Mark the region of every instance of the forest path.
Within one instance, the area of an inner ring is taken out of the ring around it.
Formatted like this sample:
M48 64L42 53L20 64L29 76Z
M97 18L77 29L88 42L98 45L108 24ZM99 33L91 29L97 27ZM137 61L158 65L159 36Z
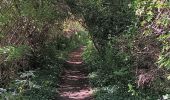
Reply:
M82 57L81 56L84 49L84 48L82 45L81 47L75 50L69 54L69 59L66 64L65 66L66 68L63 75L61 76L62 78L61 84L59 90L58 88L60 96L57 100L93 100L92 97L92 92L93 92L89 85L88 78L88 73L87 68L83 63Z

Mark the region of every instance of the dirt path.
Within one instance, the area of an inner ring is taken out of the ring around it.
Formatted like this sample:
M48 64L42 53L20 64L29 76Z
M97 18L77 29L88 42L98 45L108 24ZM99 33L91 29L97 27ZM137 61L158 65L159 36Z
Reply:
M59 89L60 95L60 97L56 100L93 100L92 97L92 90L89 86L88 79L87 74L88 76L87 70L85 65L83 65L83 61L81 57L81 55L83 51L84 48L83 47L79 47L81 48L77 49L71 53L70 52L69 59L66 65L67 65L66 68L64 75L62 77L62 81Z

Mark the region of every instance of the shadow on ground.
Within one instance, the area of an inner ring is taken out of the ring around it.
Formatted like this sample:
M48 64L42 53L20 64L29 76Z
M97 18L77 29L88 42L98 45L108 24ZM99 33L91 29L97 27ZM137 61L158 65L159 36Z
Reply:
M66 64L67 65L63 75L61 77L62 80L61 81L60 88L58 89L59 91L59 97L55 100L93 100L92 97L92 90L90 86L89 87L88 76L88 72L85 65L83 63L83 59L82 61L81 55L84 49L84 47L80 47L69 54L69 59Z

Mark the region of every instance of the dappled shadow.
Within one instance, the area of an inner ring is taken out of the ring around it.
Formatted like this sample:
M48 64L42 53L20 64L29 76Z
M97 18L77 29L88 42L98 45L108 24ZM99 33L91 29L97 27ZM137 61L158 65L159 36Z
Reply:
M65 65L67 65L63 75L61 77L62 80L61 81L60 88L58 88L60 96L55 100L93 100L92 97L92 92L93 92L89 85L88 78L88 74L86 68L84 67L87 67L83 65L83 61L81 57L81 55L83 51L84 47L80 47L80 48L75 50L71 53L69 55L69 60L65 63L68 63Z

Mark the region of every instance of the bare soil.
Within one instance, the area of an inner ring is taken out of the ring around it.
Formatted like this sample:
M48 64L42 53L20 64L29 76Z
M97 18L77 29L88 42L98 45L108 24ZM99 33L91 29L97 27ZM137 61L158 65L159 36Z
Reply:
M65 66L66 68L63 75L61 76L62 80L60 85L59 92L60 97L56 99L59 100L93 100L92 97L92 92L93 92L89 84L88 77L87 65L86 67L83 63L82 57L81 56L84 49L83 45L82 47L79 48L75 50L69 54L69 59L66 64Z

